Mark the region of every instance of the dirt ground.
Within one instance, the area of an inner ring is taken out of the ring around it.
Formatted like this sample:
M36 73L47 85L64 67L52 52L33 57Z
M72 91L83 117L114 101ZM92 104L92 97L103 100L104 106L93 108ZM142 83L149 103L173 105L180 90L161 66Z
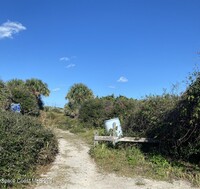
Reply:
M88 153L90 148L81 140L75 135L67 131L57 129L55 132L59 140L59 153L57 156L55 161L50 169L46 174L42 175L40 181L35 187L35 189L186 189L195 188L190 186L190 184L182 181L176 181L172 183L151 180L140 177L135 178L119 177L117 175L113 174L102 173L97 167L92 159Z

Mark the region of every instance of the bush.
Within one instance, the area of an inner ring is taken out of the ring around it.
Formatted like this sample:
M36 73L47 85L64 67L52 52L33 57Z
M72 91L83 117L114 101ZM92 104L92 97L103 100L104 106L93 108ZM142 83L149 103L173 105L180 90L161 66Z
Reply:
M166 115L161 124L162 125L151 132L158 133L158 138L161 140L166 141L165 145L163 145L163 149L165 153L175 156L176 158L180 158L189 161L200 164L200 131L199 133L200 127L200 73L195 73L197 77L191 80L191 82L186 91L182 96L176 107L170 111Z
M155 133L154 129L160 126L162 121L165 117L167 113L168 112L175 107L175 106L178 101L178 96L167 94L165 94L161 96L147 96L145 100L138 101L138 102L134 112L133 110L132 113L128 118L125 124L124 131L135 136L139 136L146 137L147 135L151 135L151 137L156 137L158 133Z
M82 104L80 111L79 119L86 125L98 127L103 125L104 120L115 117L119 117L122 124L124 135L132 135L142 137L156 138L162 142L162 146L160 149L162 153L171 157L188 161L200 164L200 112L200 72L194 72L189 78L189 84L186 92L179 96L174 94L164 94L160 96L148 96L142 100L133 100L122 96L115 98L114 95L93 99Z
M122 125L123 130L125 131L125 124L132 114L137 111L139 106L138 102L140 101L130 98L130 99L126 97L122 96L120 96L116 98L114 102L113 115L112 117L119 117L120 121Z
M6 110L9 109L9 105L11 102L11 98L10 100L11 95L10 92L3 81L0 80L0 109Z
M15 182L15 179L26 179L31 176L32 171L34 171L37 165L44 165L49 163L53 161L56 153L58 152L58 146L57 141L55 137L51 131L44 128L37 120L32 117L27 116L23 116L20 114L9 112L0 112L0 150L1 154L0 159L0 174L2 179L10 180ZM0 188L14 185L18 184L13 182L3 184L1 181Z
M72 118L76 118L79 114L79 106L77 106L77 105L70 102L68 102L64 107L64 111L65 115L71 117Z
M120 96L116 98L112 95L111 96L107 96L105 97L92 99L85 102L82 106L79 113L79 118L81 122L91 126L98 127L104 126L103 125L104 121L115 117L119 117L122 124L124 123L126 119L130 116L131 112L135 109L136 100L125 98L127 97Z
M162 142L162 147L160 148L160 152L173 158L181 159L186 161L190 161L199 165L200 161L200 131L199 133L200 125L200 72L195 72L190 78L190 83L185 93L178 97L178 96L173 95L151 96L140 102L138 110L133 113L128 120L125 126L125 131L128 133L132 132L132 135L145 137L156 138Z
M24 114L33 115L38 116L39 114L39 108L37 100L35 96L29 91L27 87L23 86L18 86L20 87L15 87L10 89L12 94L12 101L16 103L20 103L21 105L21 113Z
M103 105L101 100L97 98L96 99L92 99L85 102L82 106L79 112L79 118L81 122L87 125L96 127L100 127L102 126L105 119L105 116L104 105Z
M22 110L20 111L24 114L32 115L34 116L38 116L39 114L39 110L43 110L44 104L42 100L42 96L49 96L50 91L49 90L47 84L42 82L41 80L32 78L34 79L31 79L24 81L20 79L13 79L7 82L6 81L6 86L9 91L10 95L10 96L5 98L8 100L11 100L9 101L9 105L12 103L20 103L21 105ZM0 94L0 100L1 98L2 88ZM1 86L1 82L0 84Z

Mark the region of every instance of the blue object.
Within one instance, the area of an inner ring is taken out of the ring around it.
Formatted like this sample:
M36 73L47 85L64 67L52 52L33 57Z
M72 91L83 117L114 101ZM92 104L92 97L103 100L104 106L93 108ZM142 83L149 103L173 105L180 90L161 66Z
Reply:
M19 104L12 103L11 106L11 111L19 113L21 112L21 105Z

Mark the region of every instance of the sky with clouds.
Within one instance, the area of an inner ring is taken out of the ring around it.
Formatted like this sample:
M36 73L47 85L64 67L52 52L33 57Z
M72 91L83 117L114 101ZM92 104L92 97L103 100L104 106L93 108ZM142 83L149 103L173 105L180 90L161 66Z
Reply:
M95 96L104 96L113 94L136 98L140 98L150 94L162 94L164 88L170 91L171 85L180 82L180 89L184 89L181 83L200 61L200 56L196 53L200 51L200 24L199 20L200 16L200 0L194 0L95 0L28 0L0 0L0 79L7 81L14 78L24 79L33 78L38 78L47 83L51 91L50 97L44 99L46 105L57 106L63 107L66 102L65 97L70 87L75 83L83 83L93 90Z

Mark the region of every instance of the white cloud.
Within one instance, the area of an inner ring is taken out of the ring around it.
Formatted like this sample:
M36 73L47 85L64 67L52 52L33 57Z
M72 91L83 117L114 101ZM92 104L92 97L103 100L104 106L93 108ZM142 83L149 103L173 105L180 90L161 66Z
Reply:
M22 23L16 22L12 22L8 20L7 22L6 22L1 25L0 26L0 39L7 38L13 38L13 35L20 32L21 31L26 30L26 27L21 24Z
M62 57L61 56L60 61L67 61L65 62L70 61L70 58L68 57Z
M68 64L66 67L67 69L70 68L77 66L74 64Z
M118 82L122 82L123 83L128 82L128 79L126 77L122 76L116 81Z
M54 92L56 92L62 90L59 88L55 88L51 91Z

